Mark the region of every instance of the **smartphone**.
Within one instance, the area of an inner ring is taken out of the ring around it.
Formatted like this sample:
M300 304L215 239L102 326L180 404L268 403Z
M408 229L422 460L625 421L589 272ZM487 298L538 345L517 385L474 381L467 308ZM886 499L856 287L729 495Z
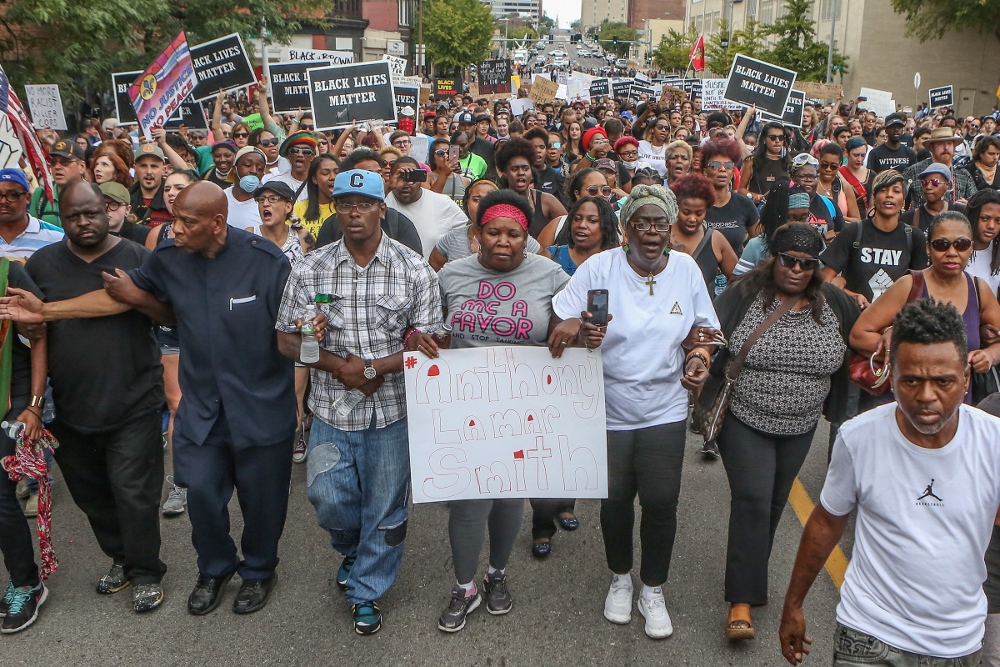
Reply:
M458 160L460 156L460 150L459 146L449 146L448 153L448 158L449 162L451 161Z
M601 326L607 326L608 322L608 289L595 289L588 291L587 311L591 314L591 321L594 325Z
M404 173L404 182L421 183L426 182L428 171L421 169L413 169Z

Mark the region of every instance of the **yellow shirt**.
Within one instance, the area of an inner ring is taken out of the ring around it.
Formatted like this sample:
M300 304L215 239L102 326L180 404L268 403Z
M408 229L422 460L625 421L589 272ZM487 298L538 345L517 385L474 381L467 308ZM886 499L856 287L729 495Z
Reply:
M317 238L322 225L327 219L335 214L335 203L319 204L319 218L314 220L308 220L306 217L306 211L308 207L308 201L304 200L296 203L293 208L293 214L299 218L305 228L309 230L313 237Z

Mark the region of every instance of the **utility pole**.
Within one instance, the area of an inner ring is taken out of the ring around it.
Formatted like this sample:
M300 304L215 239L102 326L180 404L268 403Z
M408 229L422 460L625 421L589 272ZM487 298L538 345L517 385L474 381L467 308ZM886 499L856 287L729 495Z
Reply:
M832 10L830 38L828 48L828 56L826 82L828 84L832 83L833 71L833 54L835 34L836 19L838 11L838 4L839 0L830 0L833 6Z
M262 19L260 35L261 41L261 49L262 69L263 79L267 86L269 93L271 80L269 73L269 59L267 47L267 40L266 19Z

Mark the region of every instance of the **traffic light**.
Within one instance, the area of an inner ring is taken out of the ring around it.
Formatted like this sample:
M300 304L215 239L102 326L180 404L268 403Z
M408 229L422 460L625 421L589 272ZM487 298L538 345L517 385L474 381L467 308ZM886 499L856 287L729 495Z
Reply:
M548 35L548 42L552 43L553 41L553 36L550 32Z
M618 45L618 37L616 36L615 35L612 39L613 45Z

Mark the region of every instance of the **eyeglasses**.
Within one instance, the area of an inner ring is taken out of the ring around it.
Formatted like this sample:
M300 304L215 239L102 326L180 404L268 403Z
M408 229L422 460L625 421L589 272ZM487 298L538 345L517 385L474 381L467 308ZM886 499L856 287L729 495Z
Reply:
M947 183L947 181L937 178L926 177L919 180L924 187L930 186L935 188L939 187L943 183Z
M730 170L734 169L735 164L731 161L713 161L708 163L708 167L714 170L717 170L724 167L726 170Z
M638 157L638 150L630 150L628 151L622 151L618 154L623 158Z
M116 211L125 204L116 201L106 200L105 203L105 207L108 212Z
M280 145L280 141L276 138L269 138L267 139L260 139L258 142L259 145L265 147Z
M798 182L810 182L815 181L819 178L817 174L810 174L799 174L795 175L794 180Z
M931 248L938 252L946 252L949 248L954 247L957 252L964 252L970 249L972 245L972 240L966 237L961 237L954 240L939 237L928 242Z
M296 147L294 146L288 149L288 153L294 155L301 155L310 156L314 154L314 152L311 148L303 147Z
M21 192L0 193L0 201L4 201L13 203L28 193L25 191L19 191Z
M235 138L247 138L249 135L249 133L243 132L239 132L232 135Z
M412 143L409 139L400 139L393 142L392 143L394 146L399 147L409 145Z
M261 195L254 200L258 203L268 202L269 203L275 204L283 200L284 198L276 194L271 195Z
M657 232L661 233L670 231L671 226L669 222L661 222L651 223L646 221L630 222L630 224L638 231L643 232L649 231L652 227Z
M610 196L612 189L609 185L601 186L591 185L586 188L586 192L587 192L589 196L597 196L599 193L606 197Z
M769 140L774 141L778 141L782 142L786 139L784 134L778 134L776 135L768 135L765 137Z
M795 264L799 265L803 271L811 271L817 268L819 260L812 258L803 258L797 257L784 253L778 253L777 257L780 264L786 268L793 268Z
M300 124L299 127L301 130L309 132L313 132L315 129L315 125L304 125Z
M364 214L369 213L377 205L373 202L366 202L354 204L350 204L345 202L338 202L335 206L336 212L342 214L350 214L355 207L359 213Z
M605 138L600 137L596 137L590 140L591 145L597 145L608 144L609 140Z

